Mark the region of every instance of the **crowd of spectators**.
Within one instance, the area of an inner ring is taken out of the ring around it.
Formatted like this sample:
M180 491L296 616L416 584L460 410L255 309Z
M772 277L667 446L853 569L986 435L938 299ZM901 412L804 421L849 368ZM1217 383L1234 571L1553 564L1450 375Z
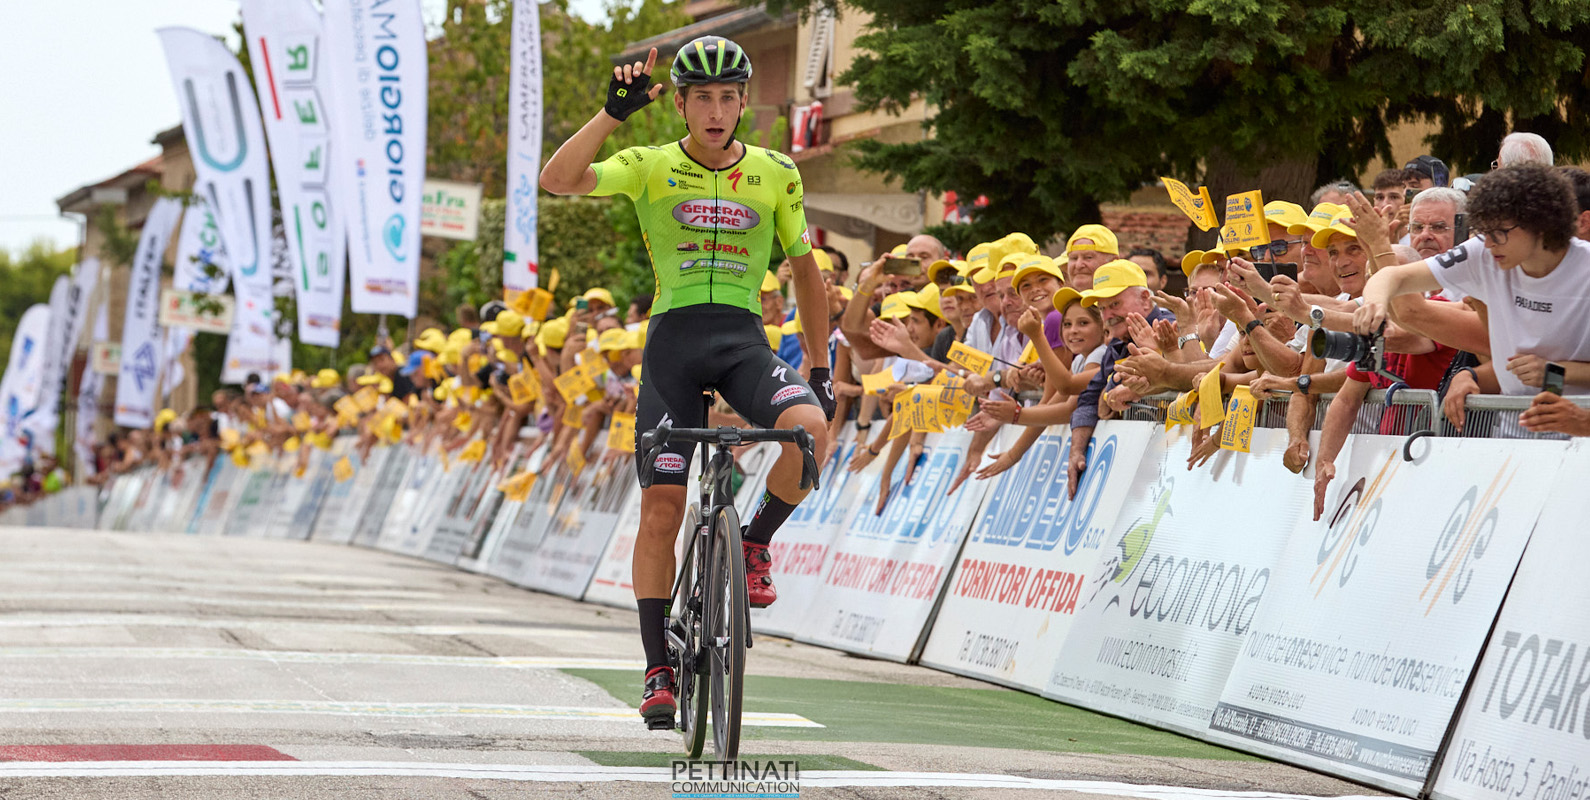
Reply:
M854 269L837 249L817 250L834 331L827 342L809 342L793 314L788 264L770 271L762 286L763 321L770 347L803 372L810 347L828 347L839 406L828 441L832 458L840 427L852 422L859 434L846 468L858 471L876 459L916 469L927 434L890 425L898 395L933 382L975 397L970 451L954 484L991 478L1018 463L1048 425L1070 423L1073 436L1066 467L1073 492L1087 469L1090 437L1099 421L1119 417L1151 396L1183 392L1195 408L1202 388L1218 384L1223 407L1234 392L1285 405L1286 468L1299 474L1314 460L1317 515L1336 472L1335 461L1369 391L1398 385L1440 393L1444 417L1461 430L1467 397L1483 393L1534 397L1520 424L1529 431L1590 436L1590 412L1559 396L1590 392L1590 173L1553 166L1549 143L1534 134L1512 134L1503 143L1490 173L1452 178L1443 162L1427 155L1376 176L1366 193L1345 180L1321 186L1304 205L1284 197L1264 204L1269 244L1188 252L1177 265L1153 249L1131 247L1105 225L1087 223L1048 250L1019 232L953 254L936 238L922 234ZM187 456L215 459L297 458L301 470L313 448L329 449L337 433L353 433L359 454L382 442L437 447L451 459L505 464L512 454L545 446L540 471L562 463L580 469L607 428L633 416L651 303L645 295L620 309L607 289L595 286L558 311L541 290L459 311L460 328L427 328L410 341L382 343L345 375L329 370L251 377L241 391L217 391L209 404L182 416L164 410L152 431L120 431L95 448L92 483L147 463L171 468L178 482ZM1384 359L1339 360L1312 347L1325 331L1383 343ZM1189 469L1205 464L1219 449L1220 428L1195 425ZM1379 433L1406 434L1419 422L1403 407L1393 407L1370 427ZM56 467L41 460L22 485L7 485L12 500L35 497ZM1322 395L1331 395L1316 453L1309 442ZM1010 447L986 453L1005 425L1021 429ZM1562 392L1541 391L1554 364L1562 367ZM711 424L739 424L731 409L719 405ZM1177 267L1187 282L1185 293L1167 292ZM890 482L884 481L874 505L880 512L889 501ZM602 457L628 458L622 447Z

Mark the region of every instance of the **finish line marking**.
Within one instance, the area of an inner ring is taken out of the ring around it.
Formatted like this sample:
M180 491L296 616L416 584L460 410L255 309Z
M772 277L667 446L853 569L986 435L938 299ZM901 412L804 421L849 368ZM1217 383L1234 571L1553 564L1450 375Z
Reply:
M121 627L173 627L227 629L307 630L312 629L361 633L429 635L489 635L582 638L591 638L594 634L589 631L538 626L506 625L413 625L328 622L323 620L266 620L250 618L218 618L156 614L106 614L86 615L71 613L27 613L0 616L0 628Z
M451 605L440 603L427 603L291 600L266 600L250 598L203 596L171 593L131 592L85 592L81 591L55 592L0 593L0 600L36 602L77 601L118 601L130 603L182 603L204 606L223 606L268 609L298 609L340 611L395 611L498 615L511 614L509 609L497 606Z
M670 769L641 767L545 766L379 762L295 762L267 761L215 763L189 762L90 762L78 763L22 762L0 763L0 778L53 777L401 777L553 783L603 783L626 782L671 784ZM1100 781L1041 779L996 774L856 771L802 771L799 780L803 787L860 788L885 787L1031 789L1133 797L1149 800L1326 800L1305 795L1217 790L1157 785L1145 785ZM1384 796L1356 795L1333 798L1329 800L1380 800Z
M355 664L516 669L520 670L583 669L645 669L645 660L571 657L500 657L434 656L418 654L392 654L249 650L213 648L64 647L0 647L0 659L19 658L56 659L60 658L196 660L250 660L286 664L323 664L340 665Z
M581 708L486 704L408 703L254 700L57 698L37 699L0 699L0 713L53 713L62 712L129 713L195 712L216 714L224 713L307 714L341 716L416 717L481 717L515 719L640 722L638 712L630 707ZM800 728L821 728L826 727L796 714L765 712L744 712L741 720L746 726Z

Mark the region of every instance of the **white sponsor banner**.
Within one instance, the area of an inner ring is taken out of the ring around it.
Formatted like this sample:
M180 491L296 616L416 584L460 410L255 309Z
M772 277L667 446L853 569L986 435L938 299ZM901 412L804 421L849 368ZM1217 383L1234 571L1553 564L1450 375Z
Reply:
M159 322L162 326L186 328L204 332L226 334L231 330L235 304L230 296L222 295L204 296L204 306L218 306L218 308L201 307L198 294L174 288L161 291Z
M207 201L201 195L195 195L193 201L185 208L179 234L172 287L184 291L207 294L216 294L225 290L229 277L220 231L213 212ZM211 275L212 269L219 274Z
M1096 428L1076 499L1070 499L1066 470L1071 444L1068 425L1048 429L1011 469L993 480L949 583L922 658L922 664L1038 692L1044 688L1074 619L1086 577L1092 573L1138 471L1139 462L1153 435L1152 423L1107 421ZM1005 452L1024 430L1007 426L994 452Z
M159 198L148 212L132 264L121 338L122 351L117 386L114 420L117 425L147 429L153 426L160 369L163 357L158 310L163 260L169 237L181 214L181 204L172 198Z
M249 51L260 96L265 131L269 139L287 242L286 253L297 298L299 339L308 344L335 348L339 344L346 236L332 200L330 138L322 70L324 33L321 15L308 0L242 0L242 10Z
M70 317L67 338L63 348L64 360L69 363L75 356L76 349L89 318L88 304L93 296L99 279L100 265L96 258L89 258L77 265L69 298Z
M234 282L268 294L271 284L271 260L272 220L266 146L255 95L236 57L215 36L189 28L164 28L159 30L183 119L183 126L196 174L194 193L205 198L215 215Z
M524 291L538 286L537 202L542 139L542 57L538 2L534 0L514 0L512 22L512 47L509 107L508 173L506 207L503 274L505 290Z
M326 0L324 7L326 101L336 125L332 128L331 157L334 201L346 220L353 311L363 313L391 313L413 318L417 309L420 235L419 220L426 155L428 57L419 0Z
M51 314L48 306L36 303L23 314L14 333L4 376L0 381L0 437L0 473L9 476L19 468L25 459L27 449L21 440L24 433L22 424L26 415L34 409L42 382Z
M1401 437L1362 435L1353 438L1349 469L1340 470L1321 521L1299 523L1280 561L1216 710L1212 726L1215 738L1270 756L1411 795L1420 792L1562 460L1562 442L1432 439L1418 462L1404 462Z
M1590 452L1581 438L1572 443L1540 515L1498 617L1437 775L1432 796L1446 800L1571 800L1584 797L1590 783L1590 706L1584 693L1590 685L1590 587L1582 572L1590 551L1583 524L1590 511L1590 496L1583 491L1582 478L1590 468Z
M121 347L119 343L100 341L93 344L90 351L90 363L92 371L101 375L116 375L120 372L121 352Z
M234 287L237 299L232 318L232 328L226 344L221 379L223 383L241 384L249 373L256 373L267 380L276 373L290 370L290 346L284 349L282 345L288 341L275 338L276 310L270 293L255 294L249 286L239 284Z
M77 420L73 443L79 477L96 474L94 454L94 428L99 416L98 401L103 382L102 373L97 369L84 370L80 383L77 400ZM108 337L108 320L107 303L102 301L95 313L95 320L90 337L95 343ZM81 268L93 263L96 274L98 270L97 260L84 261ZM97 351L97 344L90 349Z
M53 453L59 419L60 396L65 390L70 368L74 359L77 345L87 321L88 313L87 305L97 284L100 266L97 259L91 258L77 265L67 292L61 340L53 347L54 357L58 364L59 374L45 384L44 391L55 394L40 401L41 410L47 414L38 421L34 439ZM86 370L82 380L89 378Z
M163 376L161 393L163 398L169 399L175 389L185 381L186 377L184 359L194 336L194 330L184 327L170 327L165 330Z
M934 603L956 559L988 486L985 481L962 485L954 495L946 494L962 465L972 434L961 429L929 435L918 465L909 483L904 482L909 458L901 458L892 476L877 475L891 483L890 497L880 516L875 510L879 481L863 479L860 498L827 556L820 583L796 635L799 640L898 661L909 661L917 650Z
M421 235L461 240L473 240L477 237L483 185L476 183L464 183L428 178L424 181L421 214Z
M24 417L23 426L31 435L34 445L40 452L53 455L55 451L55 434L58 426L61 386L70 357L66 352L68 329L70 324L72 283L69 277L62 275L57 278L50 295L49 309L50 313L48 334L43 355L43 372L34 408Z
M1221 450L1207 465L1188 471L1191 434L1179 429L1155 434L1142 459L1131 494L1105 541L1105 551L1084 586L1072 627L1043 693L1045 697L1204 737L1216 704L1293 526L1311 509L1312 483L1286 470L1280 461L1288 439L1285 430L1255 429L1249 454Z

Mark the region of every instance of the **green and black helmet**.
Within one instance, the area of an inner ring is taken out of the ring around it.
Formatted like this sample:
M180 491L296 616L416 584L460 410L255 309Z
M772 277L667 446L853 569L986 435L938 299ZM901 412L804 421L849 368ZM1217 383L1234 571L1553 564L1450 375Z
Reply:
M670 76L676 86L718 83L746 83L752 75L752 66L749 58L737 43L723 37L710 35L697 38L683 45L675 56L670 69Z

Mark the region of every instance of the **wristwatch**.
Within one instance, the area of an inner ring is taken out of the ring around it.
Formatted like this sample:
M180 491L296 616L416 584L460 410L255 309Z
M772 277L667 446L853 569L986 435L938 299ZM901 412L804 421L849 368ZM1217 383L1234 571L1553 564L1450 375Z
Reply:
M1311 380L1311 375L1305 374L1298 377L1296 382L1299 392L1304 395L1310 394Z
M1324 318L1324 311L1319 305L1314 305L1310 307L1309 318L1309 325L1310 329L1317 330L1322 326Z
M1196 333L1179 336L1177 340L1177 349L1179 350L1191 341L1199 340L1199 337Z
M1251 336L1254 329L1255 329L1263 324L1262 320L1255 318L1257 319L1252 320L1244 326L1244 335Z

